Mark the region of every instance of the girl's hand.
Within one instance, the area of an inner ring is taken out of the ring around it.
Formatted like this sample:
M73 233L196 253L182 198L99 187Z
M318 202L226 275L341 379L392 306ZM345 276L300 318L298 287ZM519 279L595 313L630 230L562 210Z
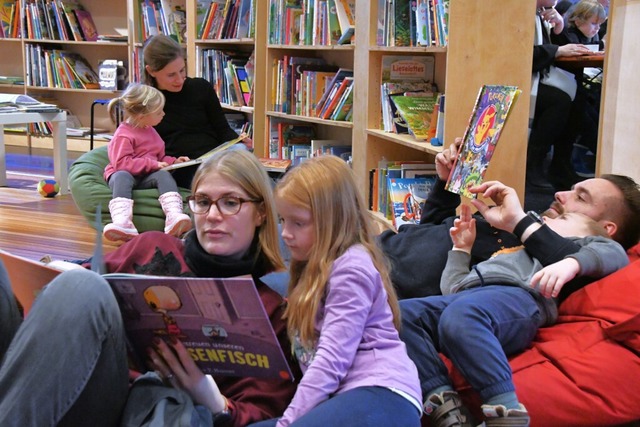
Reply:
M242 142L247 148L247 149L251 150L254 148L253 141L251 138L247 137L242 140Z
M158 162L158 169L161 169L168 166L169 164L166 162Z
M190 160L191 159L187 156L180 156L175 160L174 164L186 162Z
M545 267L534 275L531 280L530 285L533 288L537 287L540 293L547 298L558 296L562 288L567 282L571 280L579 273L580 267L576 259L572 258L567 258L549 265Z
M450 228L450 235L452 239L454 248L470 254L474 242L476 237L476 220L471 215L471 211L469 205L465 204L462 204L460 217L454 220L453 227Z
M219 390L217 385L211 376L206 375L199 369L182 343L176 337L171 336L170 344L160 339L154 340L154 347L148 350L151 367L156 370L176 388L180 388L187 392L195 403L205 406L215 415L226 408L226 400Z

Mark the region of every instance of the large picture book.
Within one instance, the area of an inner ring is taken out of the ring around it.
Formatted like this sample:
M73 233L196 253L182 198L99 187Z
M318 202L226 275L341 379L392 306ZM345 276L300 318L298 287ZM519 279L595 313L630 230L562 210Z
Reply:
M411 96L405 95L392 96L392 102L407 128L409 133L417 140L424 141L428 140L430 128L436 124L432 123L434 109L436 105L438 93L422 93ZM403 122L396 122L397 125Z
M468 191L469 187L480 184L483 180L499 139L502 130L517 99L521 92L517 87L500 85L484 85L480 89L467 127L464 134L462 144L447 181L445 188L449 191L474 199L475 195Z
M231 140L227 141L195 159L180 163L175 163L171 165L167 166L162 169L166 170L172 170L191 166L196 165L201 163L209 157L218 152L224 150L248 137L245 133L241 133L238 137Z
M248 276L229 278L198 278L108 274L105 278L110 284L118 301L132 355L143 369L148 347L152 347L154 338L167 339L173 336L181 340L200 369L206 374L217 375L292 379L291 371L261 301L252 278Z

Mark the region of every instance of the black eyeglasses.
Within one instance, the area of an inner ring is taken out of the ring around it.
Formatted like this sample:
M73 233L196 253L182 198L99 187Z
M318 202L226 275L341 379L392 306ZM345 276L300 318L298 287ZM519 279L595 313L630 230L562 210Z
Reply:
M211 206L215 204L219 212L223 215L231 216L237 214L240 210L243 203L257 203L263 201L260 199L244 199L233 196L223 196L216 200L212 200L205 196L197 195L188 197L188 205L191 211L195 214L207 214L210 210Z

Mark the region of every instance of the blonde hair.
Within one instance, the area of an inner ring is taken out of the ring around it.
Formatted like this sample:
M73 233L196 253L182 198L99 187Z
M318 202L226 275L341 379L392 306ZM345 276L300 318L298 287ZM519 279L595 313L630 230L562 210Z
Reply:
M123 94L119 97L113 98L108 105L108 112L113 122L116 123L118 113L117 108L122 109L125 114L135 123L136 119L142 116L154 113L164 108L165 98L163 94L156 88L147 85L136 83L129 85Z
M310 159L290 170L276 185L275 197L296 206L311 211L316 240L306 261L291 260L290 279L288 290L288 303L285 313L288 323L288 334L292 338L297 335L304 346L312 347L316 338L314 328L318 307L325 294L328 281L334 261L354 245L360 244L368 251L376 268L380 273L392 312L395 326L399 329L400 319L397 297L390 280L388 262L375 242L376 229L371 216L357 187L353 172L343 160L335 156L323 156Z
M581 22L585 22L591 19L595 15L600 23L604 22L607 17L606 9L596 0L581 0L569 9L565 18L568 28L576 28Z
M265 220L258 230L259 247L257 253L257 257L264 257L267 263L268 271L277 271L285 268L280 252L280 244L274 200L271 181L262 165L253 153L242 150L225 150L215 154L202 163L196 172L192 182L192 194L196 193L200 185L207 175L215 172L227 180L239 186L251 198L263 201L257 205L264 215Z

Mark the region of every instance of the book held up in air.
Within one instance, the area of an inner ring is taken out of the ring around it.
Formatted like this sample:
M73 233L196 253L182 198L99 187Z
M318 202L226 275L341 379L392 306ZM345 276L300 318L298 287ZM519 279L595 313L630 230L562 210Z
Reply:
M468 191L469 187L481 184L483 180L504 126L515 103L520 94L521 90L514 86L496 85L483 85L479 91L469 122L464 134L463 140L447 181L445 188L449 191L471 199L477 196Z

